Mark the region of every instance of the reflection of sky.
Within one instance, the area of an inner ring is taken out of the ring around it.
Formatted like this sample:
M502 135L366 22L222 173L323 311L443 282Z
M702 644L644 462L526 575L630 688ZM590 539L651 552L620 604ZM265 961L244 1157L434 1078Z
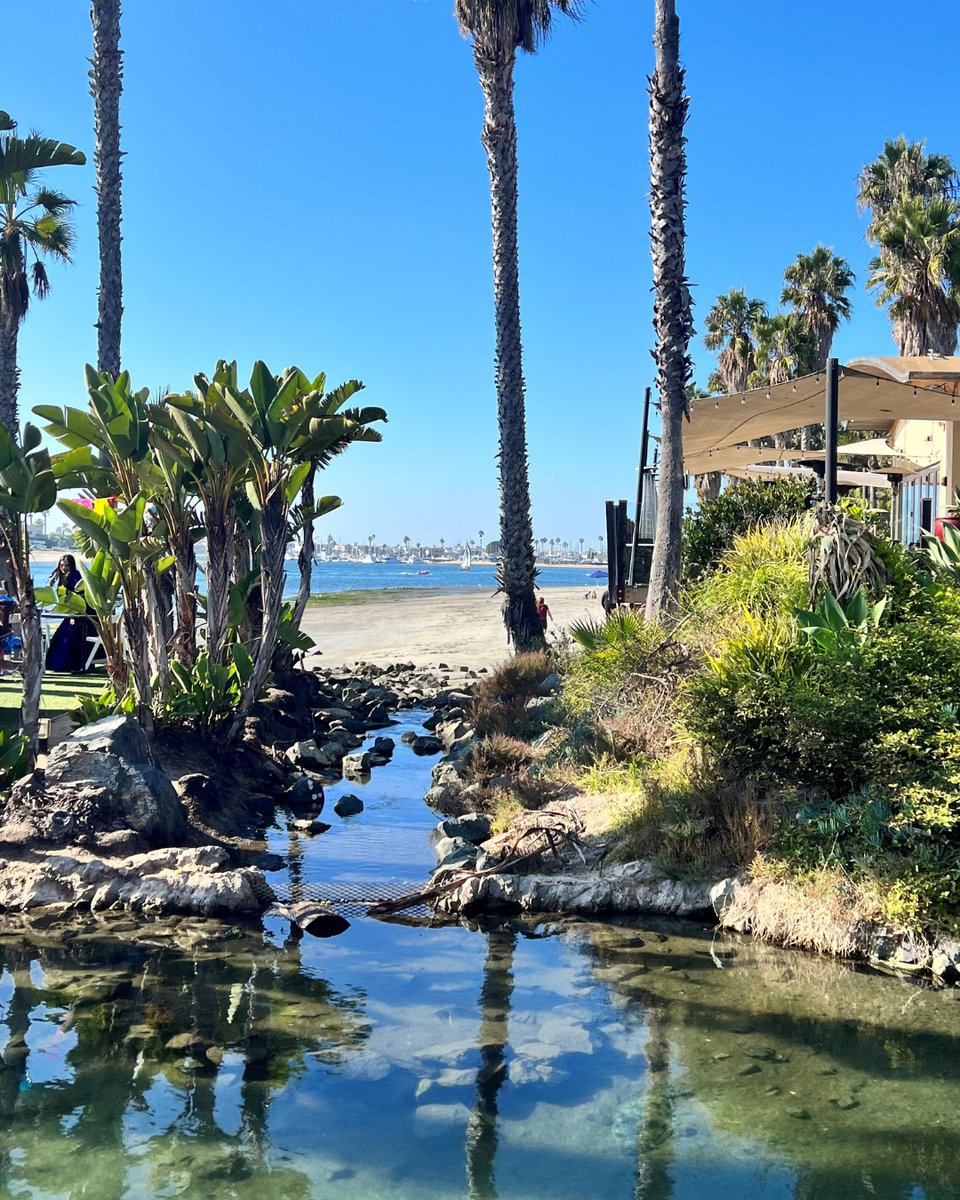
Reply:
M492 1164L495 1192L475 1192L488 1200L786 1200L802 1185L810 1197L911 1194L910 1146L921 1128L942 1141L948 1171L955 1168L960 1087L945 1065L955 1060L954 1011L944 997L853 974L831 963L735 942L718 972L705 930L676 925L666 934L591 922L526 926L514 937L451 926L432 928L353 917L349 931L334 940L290 940L286 922L269 919L266 939L222 929L201 953L176 923L156 927L170 950L130 969L116 953L101 967L90 943L74 963L68 949L14 954L0 978L0 1039L26 1023L27 1058L0 1070L0 1095L9 1119L0 1128L0 1151L22 1193L64 1198L80 1178L94 1197L185 1194L257 1200L379 1200L463 1200L468 1167L480 1176ZM386 731L397 740L396 768L378 770L368 785L340 785L365 796L366 811L317 838L298 838L305 880L352 878L361 862L372 879L422 880L433 860L428 835L436 819L420 802L436 759L418 759L399 741L404 724ZM171 1033L215 1029L222 1058L216 1069L201 1048L177 1049ZM664 1070L651 1071L647 1058L658 1039ZM272 832L271 849L286 851L287 833ZM797 1183L794 1164L818 1174ZM95 1060L104 1044L111 1046L108 1062ZM860 1157L870 1160L860 1189ZM891 1149L875 1142L881 1125ZM881 1158L886 1175L870 1176Z

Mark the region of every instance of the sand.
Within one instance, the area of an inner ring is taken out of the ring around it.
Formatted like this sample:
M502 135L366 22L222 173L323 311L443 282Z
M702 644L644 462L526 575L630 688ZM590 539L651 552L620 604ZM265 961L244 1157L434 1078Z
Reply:
M409 661L419 666L435 666L442 661L451 666L491 667L504 660L510 653L500 612L502 597L486 593L419 593L412 590L365 598L362 603L309 607L301 627L315 641L322 657L310 656L307 665L340 666L363 660L383 665ZM543 588L543 594L553 618L548 624L548 641L556 640L571 621L589 618L600 620L603 614L599 599L587 599L581 586Z

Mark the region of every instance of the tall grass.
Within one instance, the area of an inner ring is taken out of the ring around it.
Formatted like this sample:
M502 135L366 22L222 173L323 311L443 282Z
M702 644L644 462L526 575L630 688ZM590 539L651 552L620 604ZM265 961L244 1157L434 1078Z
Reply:
M745 533L735 536L733 544L722 556L716 569L705 578L688 589L685 598L686 607L693 617L693 627L708 640L724 636L748 624L744 614L757 618L787 616L795 608L804 606L807 600L808 580L807 549L810 537L809 522L803 519L791 522L773 522L757 526Z

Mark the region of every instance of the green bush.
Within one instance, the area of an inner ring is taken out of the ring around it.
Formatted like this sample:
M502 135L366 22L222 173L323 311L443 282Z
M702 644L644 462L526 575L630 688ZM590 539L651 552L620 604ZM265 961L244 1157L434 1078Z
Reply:
M790 479L773 481L751 480L741 481L726 489L715 499L701 502L698 507L685 515L683 530L683 560L684 578L689 581L701 579L717 566L723 553L732 546L735 535L745 534L758 525L773 521L791 522L810 507L811 486L803 481Z
M809 532L805 521L797 520L792 522L774 521L756 526L745 533L734 535L731 546L723 552L714 571L688 587L684 601L697 626L717 633L726 626L741 627L744 610L755 616L778 612L786 614L807 602L809 589L806 551L809 543Z

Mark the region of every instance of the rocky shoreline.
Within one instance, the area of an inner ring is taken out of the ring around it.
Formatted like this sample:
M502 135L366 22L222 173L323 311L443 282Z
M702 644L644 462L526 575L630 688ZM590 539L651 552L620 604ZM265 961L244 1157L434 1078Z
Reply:
M582 796L560 792L540 810L525 813L496 837L483 810L488 790L468 777L475 733L470 724L471 686L482 673L463 668L357 663L352 670L297 672L272 689L248 719L241 744L229 755L180 731L162 733L153 747L131 717L113 717L79 729L51 750L43 767L15 783L0 813L0 910L10 913L43 909L256 918L277 901L264 873L281 865L268 854L262 832L280 808L303 835L324 832L324 786L345 779L361 780L390 761L396 743L378 731L390 728L399 709L428 708L427 735L404 734L416 754L438 756L424 800L439 816L436 871L423 887L439 916L469 920L484 912L604 917L645 914L716 919L718 926L797 948L830 952L839 957L950 984L960 981L960 941L920 942L847 913L826 914L795 886L740 878L678 881L646 862L607 863L614 841L601 822L584 821ZM345 794L332 809L337 818L361 811L361 797Z

